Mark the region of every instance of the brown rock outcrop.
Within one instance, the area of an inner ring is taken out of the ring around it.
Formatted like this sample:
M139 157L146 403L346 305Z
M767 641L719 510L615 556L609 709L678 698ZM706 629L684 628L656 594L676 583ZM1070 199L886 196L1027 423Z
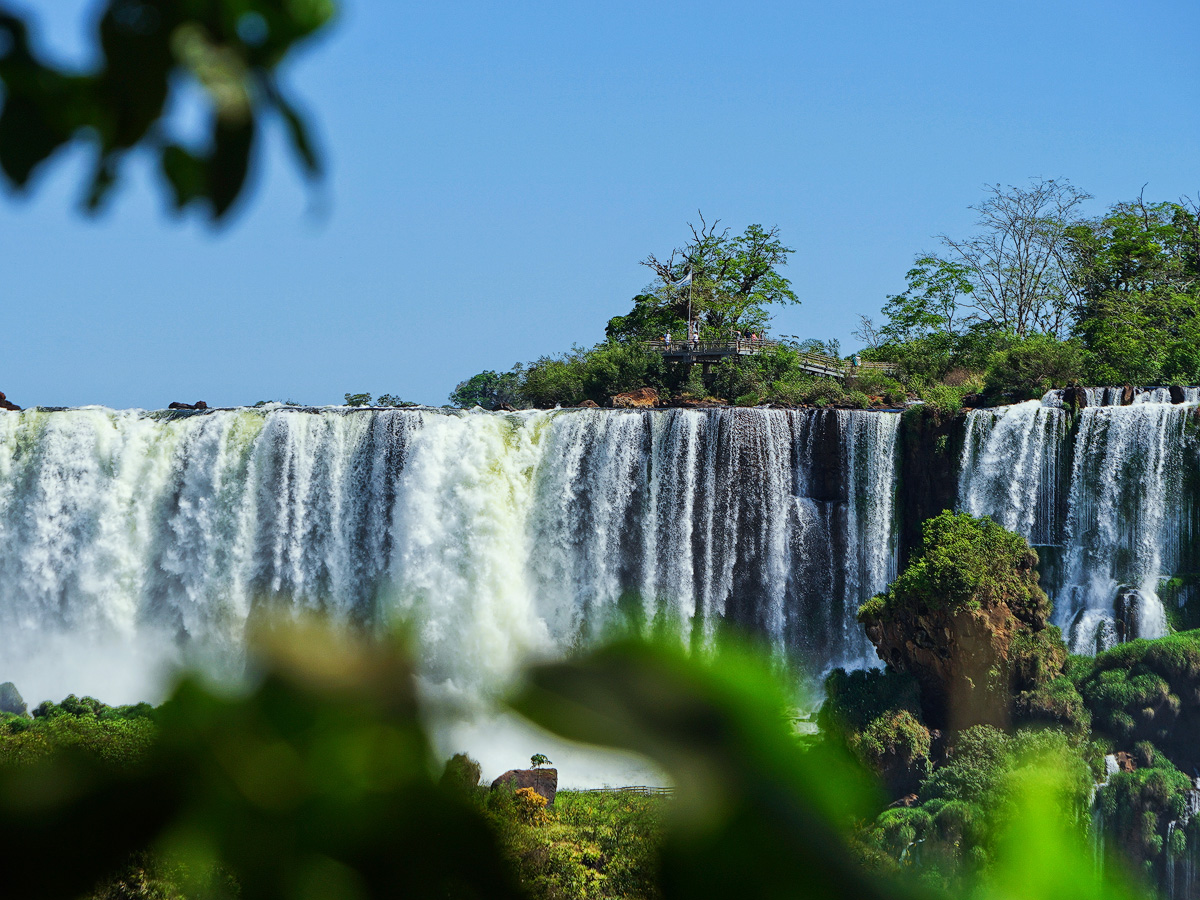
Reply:
M1132 385L1126 384L1122 389L1120 405L1125 406L1132 405L1136 392Z
M1016 695L1038 689L1060 674L1068 656L1057 629L1047 625L1051 605L1038 584L1037 555L1023 540L989 521L945 513L927 523L923 550L885 595L867 602L858 615L880 658L896 670L911 674L919 684L922 716L929 727L959 730L979 723L1007 727L1013 718Z
M173 402L169 404L168 409L173 410L206 410L209 408L207 403L203 399L191 404L180 402Z
M1064 406L1074 410L1086 408L1087 404L1087 393L1082 387L1075 386L1064 389L1062 396Z
M659 405L659 394L654 388L644 387L629 392L619 393L611 398L611 405L615 408L652 408Z
M590 399L586 399L577 405L580 408L590 408L592 409L599 408L599 405L594 401Z
M1173 404L1181 404L1185 402L1186 398L1186 393L1183 387L1179 385L1170 385L1169 390L1170 402Z
M18 406L10 401L8 401L6 395L2 392L0 392L0 410L17 411L21 411L21 407Z
M1003 726L1007 724L1008 679L992 677L1002 668L1007 670L1014 636L1019 626L1007 604L996 603L978 608L907 610L886 620L867 622L867 635L876 646L880 657L899 670L913 673L920 685L924 714L934 723L961 727L982 722Z
M557 768L537 768L531 769L509 770L498 777L491 783L491 789L495 790L504 785L509 784L514 791L521 788L531 788L547 800L549 807L553 807L557 789Z

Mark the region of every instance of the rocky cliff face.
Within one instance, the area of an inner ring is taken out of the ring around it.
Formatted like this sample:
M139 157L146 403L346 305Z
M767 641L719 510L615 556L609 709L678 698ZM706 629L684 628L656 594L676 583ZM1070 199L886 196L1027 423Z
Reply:
M966 422L962 415L943 414L929 407L916 407L905 412L901 419L899 444L901 448L898 500L899 510L901 561L903 565L920 546L922 523L943 511L956 509L958 499L958 481Z
M988 520L944 513L926 524L921 551L887 592L864 605L858 614L880 658L898 671L912 674L920 688L923 717L930 727L961 729L977 724L1009 725L1014 695L1040 687L1060 675L1067 656L1057 629L1048 628L1049 601L1038 585L1037 556L1023 540Z
M0 685L0 713L9 713L23 716L27 714L27 706L13 682L6 682Z

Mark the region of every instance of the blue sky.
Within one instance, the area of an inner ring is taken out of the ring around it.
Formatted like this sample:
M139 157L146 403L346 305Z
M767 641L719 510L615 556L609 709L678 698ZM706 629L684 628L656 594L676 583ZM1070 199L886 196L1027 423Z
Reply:
M0 198L0 388L19 404L161 407L176 399L230 406L269 398L333 404L346 392L391 393L436 405L468 375L600 340L605 325L650 279L637 260L681 243L697 208L737 230L752 222L778 226L796 252L787 271L803 305L777 310L774 332L837 339L849 351L859 313L874 314L937 232L964 233L985 183L1022 183L1032 176L1066 177L1095 196L1090 211L1138 194L1165 200L1200 191L1200 5L1191 0L1129 2L808 2L403 3L348 1L335 29L297 59L288 76L317 123L331 175L317 196L307 191L274 129L258 165L255 188L231 225L214 233L198 220L171 217L145 160L132 161L126 184L100 218L78 213L86 158L70 153L43 175L30 199ZM44 24L44 45L62 59L79 59L91 2L25 0Z

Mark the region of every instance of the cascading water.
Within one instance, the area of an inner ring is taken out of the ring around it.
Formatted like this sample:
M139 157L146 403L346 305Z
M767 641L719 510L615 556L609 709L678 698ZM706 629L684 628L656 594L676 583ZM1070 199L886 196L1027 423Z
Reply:
M959 486L960 507L976 515L986 514L1028 538L1044 557L1044 585L1055 604L1055 621L1062 627L1074 652L1095 652L1123 639L1160 637L1168 632L1166 613L1158 594L1160 580L1189 566L1194 514L1189 479L1196 469L1195 446L1188 428L1195 407L1171 404L1148 390L1132 406L1088 405L1075 422L1063 408L1033 401L1015 406L969 412Z
M815 666L867 663L870 648L853 617L858 604L887 585L896 568L895 494L898 414L847 411L708 410L445 413L429 410L217 410L195 415L87 409L0 414L0 672L34 698L83 691L121 702L146 694L146 677L156 668L185 658L236 671L247 620L259 605L321 611L369 625L399 614L413 625L420 645L422 674L430 688L471 703L500 688L523 659L563 653L618 626L665 630L692 647L706 645L725 620L754 628L782 655L796 656Z

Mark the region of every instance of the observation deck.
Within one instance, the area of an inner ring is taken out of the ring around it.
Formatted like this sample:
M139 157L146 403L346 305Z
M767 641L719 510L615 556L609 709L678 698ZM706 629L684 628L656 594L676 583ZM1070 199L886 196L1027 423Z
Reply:
M669 341L657 340L642 342L645 348L675 362L700 363L707 369L711 364L732 356L748 356L786 345L776 340L742 338L722 341ZM825 355L802 352L798 354L800 369L818 376L840 379L870 371L892 374L897 368L893 363L861 361L856 366L847 361Z

